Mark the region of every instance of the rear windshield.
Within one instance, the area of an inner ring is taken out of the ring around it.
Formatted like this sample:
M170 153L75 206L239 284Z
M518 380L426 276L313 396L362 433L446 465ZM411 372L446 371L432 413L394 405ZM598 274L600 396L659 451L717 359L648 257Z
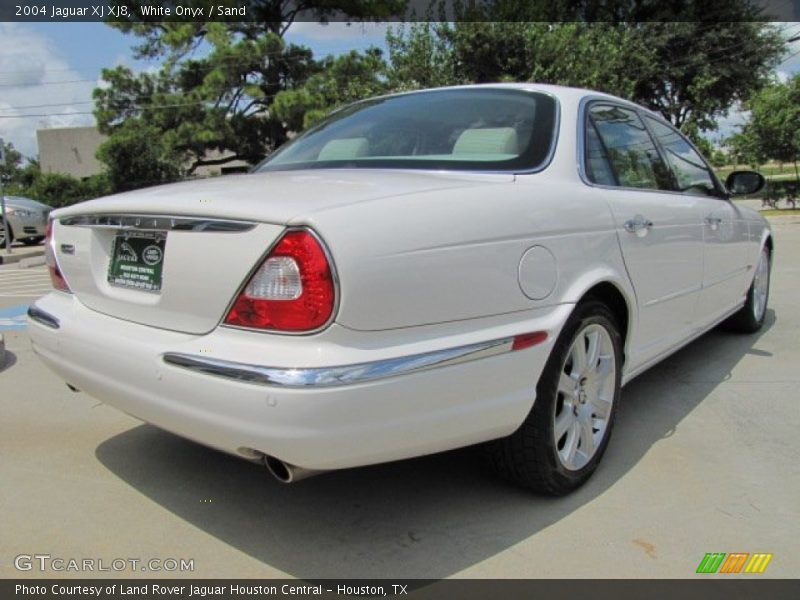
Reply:
M534 170L544 165L554 141L557 102L549 95L523 90L469 88L430 91L368 100L341 109L282 147L255 169L259 171L328 168L389 168L408 169L502 171Z

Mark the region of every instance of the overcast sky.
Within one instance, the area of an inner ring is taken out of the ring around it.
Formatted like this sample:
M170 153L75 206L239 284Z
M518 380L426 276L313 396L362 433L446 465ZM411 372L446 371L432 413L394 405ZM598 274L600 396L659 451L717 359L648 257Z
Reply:
M93 125L91 94L99 81L102 68L125 64L137 70L152 68L157 64L133 61L131 47L137 40L101 23L0 23L0 138L10 142L27 157L37 155L35 130L43 128ZM385 48L386 24L348 24L336 22L325 25L303 22L292 25L288 37L290 41L311 47L316 56L341 53L353 49L362 50L372 45ZM778 75L781 79L800 71L800 41L792 43L790 54L799 53L778 66ZM711 136L715 139L732 133L742 118L735 110L730 117L721 121L720 131ZM779 23L779 27L789 36L800 35L800 23Z

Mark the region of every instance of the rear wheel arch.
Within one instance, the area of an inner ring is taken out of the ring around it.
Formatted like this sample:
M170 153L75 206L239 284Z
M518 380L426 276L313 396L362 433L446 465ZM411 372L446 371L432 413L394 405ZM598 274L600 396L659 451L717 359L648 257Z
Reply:
M591 300L596 300L604 304L616 318L619 329L619 333L622 339L623 350L626 347L626 343L629 338L631 318L630 317L631 312L629 303L623 292L613 283L609 281L605 281L596 284L585 292L579 301L578 304ZM623 351L623 362L625 356Z

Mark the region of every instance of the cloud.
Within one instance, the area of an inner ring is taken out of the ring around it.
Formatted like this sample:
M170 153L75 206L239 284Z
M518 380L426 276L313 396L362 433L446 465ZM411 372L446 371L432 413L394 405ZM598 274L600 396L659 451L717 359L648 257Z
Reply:
M26 156L35 157L38 153L36 142L36 129L88 125L95 123L92 115L70 114L91 111L93 106L89 101L95 84L90 81L57 84L53 82L70 82L87 79L71 66L47 36L21 25L10 23L0 23L0 76L0 137L11 143ZM19 107L45 105L59 105L24 109ZM19 118L24 115L48 115L25 118Z

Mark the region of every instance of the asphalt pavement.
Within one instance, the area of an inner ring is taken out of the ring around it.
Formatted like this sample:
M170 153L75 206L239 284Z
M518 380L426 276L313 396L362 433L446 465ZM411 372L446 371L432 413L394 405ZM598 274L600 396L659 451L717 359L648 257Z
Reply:
M133 419L83 394L71 392L33 356L21 314L47 279L42 267L26 271L0 266L0 327L10 356L0 372L0 509L0 577L85 576L93 573L22 571L13 566L18 555L47 554L54 558L97 559L192 559L193 571L174 572L131 570L94 572L94 576L292 577L473 577L478 578L591 577L692 578L706 552L772 553L766 572L745 577L796 577L800 571L800 370L800 310L800 218L775 218L776 258L767 323L758 335L742 336L715 329L625 387L612 442L595 477L575 494L557 499L538 497L503 484L481 465L479 454L469 449L425 458L332 473L285 486L273 481L262 468L176 437Z

